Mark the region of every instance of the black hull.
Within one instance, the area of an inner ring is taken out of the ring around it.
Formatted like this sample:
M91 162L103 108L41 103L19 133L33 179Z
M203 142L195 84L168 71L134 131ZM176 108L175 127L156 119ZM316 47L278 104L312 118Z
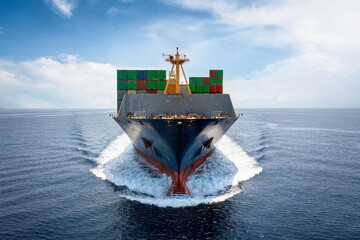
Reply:
M137 94L131 95L125 94L124 98L119 109L118 114L114 119L121 127L129 137L136 150L149 162L172 178L172 184L168 194L190 194L186 184L186 180L199 165L209 157L216 147L221 138L231 126L238 118L235 113L229 95L225 94L203 94L199 95L187 94ZM157 119L153 116L166 112L175 118L169 119ZM183 118L190 113L198 113L206 116L206 118ZM227 117L222 117L223 115L218 116L219 113L226 113Z
M177 172L180 173L195 161L212 151L217 145L220 139L237 119L235 116L234 118L210 119L197 119L191 120L171 119L167 120L157 119L141 119L119 118L115 119L128 136L133 144L138 150L170 167Z

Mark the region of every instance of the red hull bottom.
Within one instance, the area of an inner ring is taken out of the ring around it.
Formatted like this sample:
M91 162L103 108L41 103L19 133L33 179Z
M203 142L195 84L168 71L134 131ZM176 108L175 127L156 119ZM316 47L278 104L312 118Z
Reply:
M183 194L190 195L190 192L186 184L186 182L188 178L200 164L204 161L213 153L214 149L194 162L183 170L181 173L179 173L152 157L144 153L135 147L134 147L137 152L151 164L153 165L172 179L172 183L170 188L168 191L167 195L169 196L175 194Z

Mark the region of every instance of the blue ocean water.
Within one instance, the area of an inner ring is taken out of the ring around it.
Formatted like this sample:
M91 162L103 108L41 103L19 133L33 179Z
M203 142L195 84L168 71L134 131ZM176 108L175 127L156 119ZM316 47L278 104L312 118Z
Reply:
M132 148L129 141L120 128L109 116L110 110L0 110L0 239L261 239L360 239L360 110L352 109L335 110L317 109L248 109L236 111L244 114L233 126L224 137L215 153L189 180L189 187L193 197L164 197L170 182L168 178L147 164Z

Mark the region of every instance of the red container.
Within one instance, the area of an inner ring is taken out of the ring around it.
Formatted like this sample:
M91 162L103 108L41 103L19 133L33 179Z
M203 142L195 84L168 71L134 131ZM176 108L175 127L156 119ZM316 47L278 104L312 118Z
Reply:
M136 81L137 87L137 89L140 90L146 90L147 88L147 81L145 80L138 80Z
M210 93L216 93L216 85L210 85Z
M208 77L204 77L203 80L203 85L209 85L210 83L210 78Z
M216 93L222 93L223 91L223 85L216 85Z
M210 77L216 77L216 70L210 70L209 75L210 73Z
M147 90L147 93L150 94L156 94L157 92L157 90Z
M222 77L216 77L216 80L222 80Z

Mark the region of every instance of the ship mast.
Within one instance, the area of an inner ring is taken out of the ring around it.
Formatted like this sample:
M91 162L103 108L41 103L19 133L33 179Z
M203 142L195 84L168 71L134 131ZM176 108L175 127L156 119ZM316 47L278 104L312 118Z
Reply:
M170 55L164 55L163 53L163 56L167 56L168 57L164 60L169 62L173 65L172 66L166 85L165 92L163 93L167 94L176 93L181 93L180 84L180 68L181 68L186 84L188 91L189 95L191 93L185 73L182 64L189 61L189 59L183 54L179 54L178 51L178 46L177 48L177 53L174 55L168 54ZM175 75L173 74L174 68L175 66Z

